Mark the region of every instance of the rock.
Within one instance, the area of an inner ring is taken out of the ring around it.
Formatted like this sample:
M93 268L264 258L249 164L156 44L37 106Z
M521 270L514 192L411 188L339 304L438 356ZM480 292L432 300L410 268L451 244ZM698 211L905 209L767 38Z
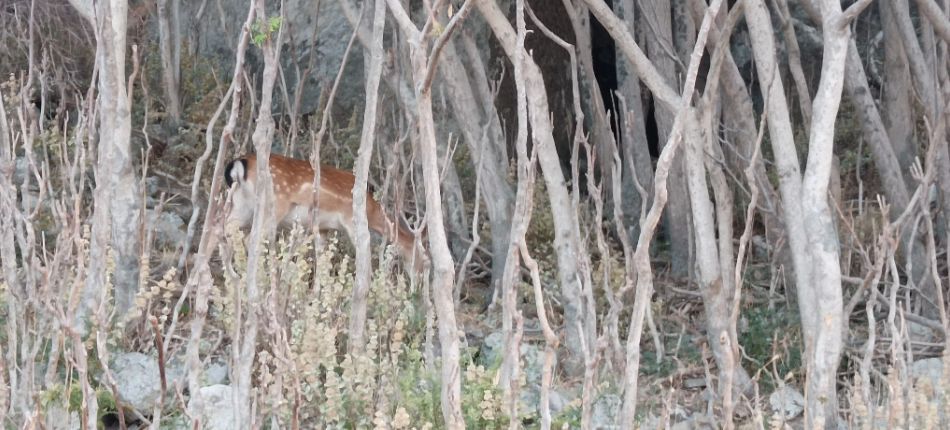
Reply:
M322 103L321 92L331 86L338 72L352 32L352 27L338 2L321 2L318 15L311 0L288 0L283 3L283 42L281 57L291 98L298 89L302 92L300 114L316 112ZM203 2L189 1L181 3L181 25L184 41L190 52L182 52L182 56L191 55L202 59L202 66L209 66L228 76L233 67L235 46L248 10L247 2L236 0L221 0L207 5ZM349 56L344 76L357 77L342 80L334 104L334 111L347 114L356 107L362 106L364 90L361 77L363 73L362 45L357 41ZM250 75L262 73L263 63L259 49L248 49L245 67ZM309 65L313 66L305 81L299 82L301 72ZM283 113L285 103L275 102L273 107L276 114ZM315 58L310 60L311 44ZM157 41L157 28L153 28L154 36Z
M910 338L915 341L924 342L937 342L938 336L934 329L911 321L908 321L907 325Z
M191 413L197 414L206 430L227 430L236 428L235 421L235 412L232 405L232 388L228 385L212 385L200 389L196 397L200 397L202 401L200 409L196 410L197 406L194 396L189 402L188 408Z
M684 388L689 389L693 389L704 388L707 386L707 382L705 378L688 378L684 380Z
M932 387L938 387L942 385L941 380L943 372L942 363L942 359L938 357L914 361L910 367L910 373L916 384L922 379L926 379L930 381Z
M647 412L645 416L637 421L635 428L644 429L659 429L664 428L660 417L656 415L652 412Z
M60 405L50 405L45 412L45 424L47 429L54 430L78 430L82 428L80 416L77 412L71 412Z
M504 340L502 332L495 332L485 336L482 345L479 360L481 364L487 367L493 366L501 361L501 356Z
M208 367L204 370L202 383L206 385L222 385L228 383L229 373L229 369L226 363L218 362L213 362L208 365Z
M148 226L152 229L155 242L159 246L165 246L176 247L182 244L186 239L186 227L184 222L181 217L173 213L164 211L159 213L152 209L148 209L146 213Z
M535 412L540 416L540 386L531 386L523 388L520 392L520 402L519 407L522 412ZM571 395L556 389L552 388L549 391L549 409L552 417L556 417L565 410L569 403Z
M111 368L117 387L119 400L138 411L143 412L150 412L159 400L161 385L159 369L157 359L141 353L133 352L117 355L112 361Z
M149 176L144 179L144 188L146 199L146 205L149 207L153 207L159 204L159 197L162 191L161 184L161 180L157 177L153 176Z
M14 165L14 173L12 179L15 186L18 186L22 184L27 175L31 174L30 169L29 163L25 156L20 156L15 158Z
M714 430L719 428L716 419L705 414L699 413L695 413L685 420L677 422L670 427L671 430Z
M777 414L786 420L790 420L796 418L803 412L805 400L802 394L795 389L789 386L782 386L769 396L769 402L773 413Z
M20 188L20 208L24 210L25 212L30 213L32 212L41 204L40 199L39 191L29 188Z
M619 395L611 394L605 394L596 400L593 405L592 422L592 428L597 429L612 430L621 428L619 424L622 401Z
M540 385L541 378L543 370L544 350L544 346L522 342L520 346L520 352L523 365L523 371L526 377L526 382L530 385ZM502 352L504 348L504 335L500 332L494 332L485 337L482 345L480 362L483 366L488 367L494 366L501 362L502 358Z

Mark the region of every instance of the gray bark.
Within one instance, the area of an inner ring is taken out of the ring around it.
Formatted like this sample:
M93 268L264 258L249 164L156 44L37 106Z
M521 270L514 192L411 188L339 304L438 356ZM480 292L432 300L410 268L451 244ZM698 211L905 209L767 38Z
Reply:
M141 205L138 179L133 169L130 149L131 119L125 69L126 47L126 20L127 2L119 0L97 2L94 23L97 45L96 61L98 65L99 107L98 154L95 175L96 179L89 270L77 315L77 329L84 331L86 322L82 320L107 297L107 287L114 286L113 294L117 315L124 315L130 307L138 289L140 238L139 222ZM109 275L110 250L115 270Z
M611 149L614 145L614 136L608 120L607 113L608 106L602 96L599 85L594 72L590 27L590 15L587 7L581 0L575 1L564 0L564 6L568 13L575 37L574 48L579 64L579 74L578 78L581 92L581 103L590 120L589 128L590 140L594 146L597 159L597 168L600 173L601 183L611 183L611 173L612 156ZM610 190L608 186L604 199L609 202Z
M260 315L263 309L264 297L259 280L273 278L273 273L259 279L258 270L265 265L258 263L267 245L275 243L276 223L274 216L275 199L269 161L275 128L272 112L273 92L277 76L281 34L279 30L267 34L261 46L264 65L262 76L260 103L258 109L255 128L251 137L257 158L260 162L256 163L256 186L257 198L254 218L249 236L246 282L244 293L246 310L243 320L236 321L232 331L234 362L234 396L232 401L235 408L235 428L260 427L259 417L252 406L254 402L252 372L256 359ZM267 8L264 0L255 0L253 6L262 31L269 31Z
M670 193L667 215L664 224L670 240L671 268L674 274L684 276L690 273L690 233L688 228L681 228L689 224L690 210L682 157L677 155L674 160L668 185ZM650 57L665 80L666 85L676 88L679 84L675 79L677 72L670 3L670 0L659 0L652 2L641 3L640 7L653 37L648 38L647 49ZM668 142L676 112L657 106L655 113L659 141L662 146Z
M564 307L565 343L570 352L564 364L568 372L575 375L582 373L585 342L592 342L596 337L595 315L587 313L588 306L583 294L584 286L590 284L589 268L581 267L579 253L580 245L579 226L571 206L571 198L566 186L555 146L548 102L542 75L537 65L532 61L525 61L525 86L527 93L529 119L535 146L546 185L554 222L555 235L554 246L558 263L558 275L561 291L561 302ZM515 31L496 3L483 1L477 4L479 9L509 58L514 61L516 42Z
M878 7L882 18L884 37L884 85L882 99L884 116L883 120L900 169L907 184L913 184L909 168L916 154L913 136L913 118L912 85L910 72L908 68L906 56L901 41L901 36L897 27L890 7L884 2L879 2Z
M438 51L430 58L427 54L426 35L419 31L414 25L398 0L387 0L388 6L401 30L407 38L410 48L413 83L417 105L417 116L420 140L419 144L424 180L429 247L434 275L431 288L438 321L439 340L442 348L441 397L442 412L446 427L452 430L465 428L461 407L460 364L460 346L453 299L454 275L454 263L449 250L443 219L440 173L438 167L435 126L432 109L431 90L431 74L436 66ZM450 25L446 26L444 36L451 36ZM443 39L435 44L445 43Z
M363 350L365 343L364 334L367 309L367 300L373 272L371 259L370 240L367 212L367 184L376 132L378 93L382 71L383 53L383 37L385 24L386 8L384 0L376 0L372 10L372 38L364 51L365 62L368 66L366 72L365 93L366 97L359 150L354 171L355 183L352 190L353 222L354 230L353 235L356 251L354 288L352 293L349 328L349 350L355 354Z
M730 51L725 49L719 74L720 104L729 108L721 110L722 131L724 139L727 143L723 148L724 158L732 170L738 172L744 171L752 160L756 145L757 130L755 122L756 116L751 97L737 65ZM774 244L786 235L782 216L781 201L766 172L764 163L760 157L753 167L755 178L755 184L761 194L757 205L768 237ZM776 255L775 259L781 262L787 270L794 270L790 255L787 249L787 243L783 238L782 243L786 243L782 248L773 250ZM714 49L718 41L725 36L719 28L710 28L710 36L707 40L707 49ZM706 12L707 5L700 0L692 0L694 18Z
M630 241L635 241L639 235L641 209L645 212L645 208L650 202L650 195L640 195L636 182L645 190L653 190L653 172L645 126L645 115L641 99L640 80L627 62L617 61L618 91L626 102L627 112L623 112L624 131L622 144L623 164L623 203L624 222ZM628 32L633 35L636 27L636 12L633 0L623 0L615 4L618 16L622 19Z
M484 200L492 235L492 283L499 282L503 276L507 252L513 205L513 191L506 179L508 162L504 147L492 143L504 143L505 139L490 94L482 94L482 101L476 95L481 87L473 80L485 80L483 92L488 92L484 69L477 64L473 64L473 76L470 80L464 66L472 57L461 58L456 47L456 43L453 39L447 43L439 65L444 85L448 92L453 114L471 153L476 166L481 165L483 170L476 177L484 191Z
M180 52L180 46L174 44L181 38L176 32L178 26L176 14L172 12L177 9L177 0L158 0L157 5L160 53L162 66L162 79L166 102L166 111L169 126L176 128L181 120L181 106L179 94L179 73L176 52Z
M937 79L933 72L933 68L928 65L912 24L909 12L909 7L906 0L895 0L887 3L891 8L896 28L900 33L904 50L913 78L913 85L923 111L930 124L938 124L943 114L943 108L938 102ZM941 196L940 203L945 224L950 219L945 215L950 213L950 165L950 151L946 141L936 143L937 153L936 165L937 181ZM929 282L924 282L922 294L928 298L922 312L930 318L937 318L939 313L938 307L928 304L936 302L937 295L936 286ZM919 267L914 269L916 275Z
M843 303L839 257L840 249L834 222L835 217L828 205L828 189L833 165L834 129L845 78L845 71L851 37L849 23L845 19L838 0L823 0L821 4L824 42L821 78L813 107L813 121L809 136L809 148L806 169L802 184L802 210L809 253L810 277L808 285L799 285L800 301L803 290L810 295L807 309L814 309L814 347L806 346L806 368L808 372L808 382L806 388L806 428L837 428L838 407L836 386L838 365L842 351Z
M475 54L460 58L450 39L443 51L443 60L439 62L439 70L449 92L453 113L458 121L467 145L476 157L486 157L483 167L489 174L479 175L479 180L485 189L486 201L487 212L492 229L493 255L492 277L494 282L500 281L503 272L505 251L507 246L514 192L507 180L507 159L504 135L497 117L484 72L485 68L480 66L480 59ZM393 73L384 71L383 80L398 97L404 108L414 115L416 111L414 94L404 81L396 78ZM354 6L348 2L341 2L342 9L348 21L354 26L357 21ZM359 41L364 47L368 46L370 37L368 29L356 29ZM465 70L464 64L474 64L471 80ZM484 118L480 121L472 121L474 112L483 112ZM471 38L460 34L464 45L472 44Z

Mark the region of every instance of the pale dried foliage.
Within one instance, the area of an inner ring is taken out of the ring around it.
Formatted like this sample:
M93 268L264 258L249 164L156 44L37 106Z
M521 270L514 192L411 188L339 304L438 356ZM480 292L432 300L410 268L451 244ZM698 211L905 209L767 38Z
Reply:
M575 103L571 188L565 186L556 155L541 70L525 49L525 11L544 34L573 56L576 48L545 28L528 8L511 19L489 0L464 2L464 10L446 13L438 32L434 16L418 27L398 1L387 2L393 33L434 48L427 53L399 45L393 54L413 67L400 76L381 71L379 97L402 104L380 107L377 144L384 165L405 166L409 156L378 142L426 139L426 172L433 183L444 160L434 158L437 132L432 106L441 74L467 70L440 66L440 53L455 62L471 36L461 33L458 47L447 39L466 13L483 14L514 62L519 106L514 174L483 169L477 143L460 159L474 163L478 186L498 186L482 176L517 177L517 201L509 217L508 263L500 280L500 305L479 316L504 334L496 363L480 363L455 322L468 273L480 252L476 235L460 268L445 258L436 285L406 276L391 249L363 250L358 283L349 247L333 236L318 238L300 228L248 239L243 231L219 225L228 203L219 181L229 145L249 141L251 130L239 128L264 112L243 82L243 50L232 82L207 130L208 145L197 164L188 204L194 209L187 238L201 240L197 251L160 249L148 240L140 255L139 288L129 313L117 316L112 296L115 252L107 249L98 308L88 315L88 336L81 335L76 319L77 303L89 271L93 180L90 147L98 104L73 72L84 67L70 53L90 44L88 29L56 26L77 15L62 2L4 2L0 20L0 68L24 59L31 45L21 37L30 24L6 12L36 7L44 55L26 60L32 79L17 71L0 82L0 427L33 428L56 425L64 412L93 429L105 417L159 427L199 423L188 404L208 362L227 362L249 387L239 411L248 427L428 429L465 425L471 428L592 427L597 413L613 408L628 427L666 427L688 418L697 426L785 429L803 425L770 409L769 396L777 387L806 387L808 364L790 357L812 355L796 322L761 328L788 306L796 273L788 267L788 237L760 236L759 217L782 222L781 205L767 206L758 199L779 199L761 162L795 164L762 145L776 110L764 113L748 138L749 159L732 164L719 146L722 101L710 95L695 103L693 91L681 93L663 81L622 23L601 0L564 1L586 18L588 10L604 22L649 89L671 115L670 141L657 162L656 184L635 184L646 205L633 214L621 214L621 178L628 167L620 146L603 147L604 135L588 139L581 103ZM927 198L932 185L939 182L946 125L946 101L920 124L923 153L913 166L905 206L865 196L860 178L858 199L811 202L830 206L840 244L843 308L833 316L841 319L843 365L824 365L838 403L829 406L850 428L950 429L950 354L947 350L946 265L945 213ZM654 239L668 198L666 186L677 149L686 147L690 165L694 221L683 229L703 230L700 280L668 279L658 266ZM188 353L188 378L164 379L162 401L151 411L118 410L113 358L131 350L154 358L164 375ZM704 47L714 51L710 76L739 74L725 39L704 42L685 66L690 84L696 79ZM331 125L324 115L320 132L311 136L316 160L326 132L334 153L353 152L361 124ZM695 1L701 41L728 34L743 14L723 7L718 20ZM78 104L51 119L41 108L52 90ZM407 131L417 126L394 119L412 106L427 121L422 138ZM149 140L136 149L138 177L149 177ZM570 80L575 98L588 83L576 71L590 68L584 57ZM799 98L808 94L801 63L791 67ZM202 207L209 174L218 197ZM538 397L536 410L518 400L534 388ZM353 340L352 307L359 308L361 333ZM430 207L441 201L439 193L422 184ZM383 44L382 30L353 42ZM639 244L623 223L638 218ZM803 129L828 121L805 113ZM925 359L941 370L925 377L920 368ZM388 171L383 182L403 183L403 173ZM206 173L216 140L224 150ZM231 109L223 132L214 125L229 105ZM294 124L291 139L305 140L305 127ZM398 93L399 79L416 84L406 93ZM136 95L143 107L162 96ZM864 154L847 146L860 168ZM734 226L744 226L733 253ZM923 288L932 288L938 296L921 300ZM784 0L778 3L783 19L791 19ZM152 226L142 221L143 237L152 238ZM521 347L536 348L537 356L521 356ZM933 1L918 0L919 8L930 11ZM376 169L368 153L361 167ZM764 106L780 102L765 93ZM528 150L528 122L534 141ZM540 375L529 385L530 370Z

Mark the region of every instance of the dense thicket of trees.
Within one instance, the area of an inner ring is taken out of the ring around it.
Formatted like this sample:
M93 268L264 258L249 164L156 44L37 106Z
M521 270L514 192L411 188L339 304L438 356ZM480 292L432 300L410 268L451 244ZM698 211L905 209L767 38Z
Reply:
M723 0L437 0L243 1L1 0L0 5L0 353L0 423L15 427L92 428L115 419L118 425L303 428L341 425L398 428L663 426L673 420L778 428L787 420L804 420L804 428L942 428L950 424L947 291L950 231L950 150L948 144L950 1ZM319 190L321 163L350 169L355 176L346 212L322 215L295 201L296 227L282 226L273 214L289 184L273 179L268 163L258 163L253 227L243 232L224 221L233 203L223 181L227 162L248 151L265 160L273 152L310 160L316 171L300 173ZM423 273L402 265L370 232L366 201L370 192L428 250ZM308 226L351 211L353 246ZM131 393L125 371L131 359L155 368L148 380ZM205 377L217 361L225 364L228 377L211 384ZM802 418L783 402L801 390Z

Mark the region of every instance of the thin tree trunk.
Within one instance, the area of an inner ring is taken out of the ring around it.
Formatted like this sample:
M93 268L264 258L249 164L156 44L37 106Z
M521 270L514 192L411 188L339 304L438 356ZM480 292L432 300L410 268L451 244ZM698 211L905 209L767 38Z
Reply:
M584 342L594 342L589 333L595 333L595 316L587 312L588 306L583 294L585 285L591 285L589 268L581 266L579 260L580 240L578 223L571 208L571 199L565 183L555 146L548 102L541 73L536 63L525 60L524 82L527 93L529 121L537 153L547 188L555 229L554 247L558 263L558 274L561 290L561 302L564 307L565 343L570 352L564 361L568 374L577 375L583 372ZM516 37L513 28L494 1L480 1L477 6L511 61L516 56Z
M883 23L884 43L884 85L882 99L884 117L883 121L891 144L906 184L913 184L909 168L916 154L913 136L913 109L912 94L913 88L905 54L902 44L900 34L891 9L885 2L878 2L878 8Z
M450 95L449 100L467 143L475 158L486 157L484 169L495 174L480 175L479 179L485 189L487 210L492 229L493 249L493 280L500 281L504 263L502 256L506 252L514 192L510 184L506 182L507 160L504 144L504 136L493 105L484 72L485 68L479 66L478 58L459 59L452 41L448 41L443 53L444 59L439 62L439 69ZM404 82L393 77L391 73L384 73L384 81L397 96L404 108L414 115L416 110L415 96ZM349 1L342 1L341 7L351 25L356 25L357 19L354 6ZM369 45L370 36L367 30L360 28L355 30L359 40L364 47ZM473 121L472 113L484 110L484 121ZM464 69L465 63L474 65L470 80ZM463 34L462 39L470 42L471 38ZM466 83L474 87L468 89Z
M933 68L928 65L923 51L916 37L909 13L909 7L906 0L895 0L887 3L891 8L897 28L901 35L904 50L913 78L914 87L924 113L930 124L937 124L943 116L943 107L938 101L937 78L933 72ZM936 163L938 188L941 195L940 201L944 223L950 222L950 191L950 151L946 142L942 142L937 145L937 158ZM922 293L926 298L923 308L924 315L931 318L937 318L939 313L937 307L931 304L936 302L937 295L936 286L925 278L922 287Z
M726 49L723 53L723 63L719 72L721 105L729 107L720 112L725 141L733 143L724 148L724 159L733 171L744 171L752 161L752 157L756 147L756 136L755 113L751 96L730 51ZM756 186L760 191L761 195L758 206L766 231L766 235L773 241L786 244L780 248L772 250L775 259L789 271L794 270L790 254L784 237L786 233L782 213L781 201L767 175L763 161L759 158L752 167L755 174ZM719 29L713 28L707 41L707 49L714 49L718 41L732 32L730 28ZM707 10L707 5L700 0L692 0L694 16L700 16Z
M178 0L157 0L157 6L160 52L162 67L162 79L166 102L167 124L173 128L177 127L181 120L181 105L179 95L179 72L175 52L180 51L180 47L174 44L180 40L180 35L175 34L179 24L172 21L178 18L173 12L177 5L169 5L169 1L176 4Z
M261 45L264 67L262 75L261 95L255 127L252 137L256 155L261 162L256 163L256 188L257 198L254 218L249 236L246 285L243 292L245 299L236 313L233 337L232 357L235 377L232 403L236 412L235 428L258 428L260 417L253 405L253 372L258 343L259 318L265 301L258 280L274 281L273 273L259 279L259 268L269 267L273 271L273 264L259 263L259 259L266 256L272 259L272 254L264 252L267 245L275 243L276 223L274 216L275 199L269 161L271 149L275 128L272 112L273 91L277 76L281 33L281 29L271 32L265 0L254 0L260 30L267 32Z
M492 235L492 285L501 281L504 271L513 206L513 191L506 179L508 166L506 153L500 151L505 148L492 144L492 142L504 142L504 136L499 125L493 103L480 102L476 97L474 79L484 79L484 69L474 65L471 80L465 70L466 61L459 57L455 41L451 40L446 45L439 65L443 83L448 92L453 114L459 126L476 166L481 165L481 170L476 179L484 190L484 198Z
M686 118L701 60L706 37L715 18L713 11L718 11L723 2L715 1L704 18L698 36L699 40L690 56L684 87L686 92L682 99L668 86L652 63L647 59L621 21L602 0L585 0L593 13L615 40L619 49L658 99L668 108L677 113L674 119L669 141L661 153L657 164L654 203L644 218L633 259L633 264L636 269L636 297L632 313L626 348L627 360L624 379L624 398L622 410L621 426L632 427L636 417L640 354L640 342L643 326L653 289L653 275L649 255L649 248L663 208L668 200L667 178L671 171L677 147L683 140L681 136Z
M208 208L195 258L195 267L189 277L182 298L187 297L189 291L195 289L194 316L191 322L191 330L185 354L188 371L187 382L191 393L199 393L201 366L200 351L213 283L209 265L209 260L223 232L220 222L224 201L212 201ZM248 44L250 39L250 29L255 17L255 9L252 4L241 30L235 53L235 62L230 87L227 93L231 95L231 105L228 119L225 126L221 132L211 186L210 195L217 195L221 192L227 150L235 132L240 114L244 66ZM200 395L192 394L188 407L192 427L201 428L201 417L199 411L203 410L204 399ZM207 139L212 140L213 127L218 115L214 115L209 123ZM222 111L228 98L226 95L218 109Z
M410 48L413 81L417 106L421 159L425 188L429 247L434 274L431 286L438 320L439 339L442 350L442 370L441 405L446 427L453 430L464 428L465 424L461 408L461 394L459 361L460 357L459 340L453 298L454 276L454 263L449 249L443 221L440 179L437 156L436 137L431 98L431 87L433 75L438 62L438 54L460 18L464 18L468 10L461 10L435 43L438 49L434 49L433 57L428 57L425 40L428 35L421 32L416 28L398 0L387 0L388 6L401 30L407 38ZM470 7L467 2L463 8Z
M574 33L575 38L574 47L580 67L579 80L581 92L581 104L590 117L590 140L594 145L597 158L597 165L602 183L611 183L612 171L611 167L612 161L611 149L614 145L614 135L609 123L607 112L609 107L601 94L599 83L595 74L592 55L592 47L590 21L590 14L587 7L582 0L562 0ZM612 192L608 187L606 191L608 195ZM608 202L612 199L606 198Z
M810 274L809 287L799 286L799 290L811 289L809 307L804 309L814 309L816 321L813 346L806 360L808 383L806 389L806 428L836 428L838 408L836 384L836 377L842 346L843 303L839 257L839 246L832 212L828 206L828 188L832 170L834 142L834 129L844 83L850 36L850 25L837 0L823 0L821 4L824 42L821 79L813 107L813 122L809 137L809 151L802 187L802 211L809 254ZM851 8L862 7L861 1ZM870 2L863 1L864 7Z
M618 91L626 102L620 105L627 105L627 112L621 112L624 129L622 141L623 169L623 203L624 223L627 229L627 234L631 242L637 239L640 229L640 214L646 212L646 208L650 203L650 195L641 195L638 189L653 190L653 170L646 133L645 115L641 98L640 80L625 61L617 61ZM622 19L628 32L633 35L636 25L636 8L633 0L623 0L615 4L618 16Z
M762 82L763 96L766 101L765 108L767 112L769 132L775 158L775 164L779 179L779 189L782 199L787 237L792 255L795 271L795 284L798 289L807 284L810 277L805 258L804 228L801 217L801 172L784 87L776 66L774 33L765 4L760 0L747 0L744 6L745 17L749 28L759 81ZM802 322L806 348L814 334L815 323L810 312L802 312ZM798 290L797 295L802 309L810 300L807 292Z
M690 272L690 230L681 226L689 225L690 210L682 157L677 155L674 161L668 185L670 194L665 222L666 231L669 236L672 272L679 276L687 276ZM660 0L651 2L639 3L645 19L651 23L647 26L653 33L653 38L648 38L648 53L668 86L677 87L678 83L672 79L678 75L675 59L669 49L673 47L673 33L670 0ZM658 137L661 147L669 141L672 125L676 112L656 106L655 113Z
M94 24L97 43L96 57L99 73L99 109L98 152L89 271L80 306L76 313L76 327L83 333L90 310L97 309L100 294L111 282L117 315L125 315L138 291L139 257L141 243L139 226L140 208L139 181L133 170L130 143L131 126L130 103L125 74L127 1L122 0L97 2ZM108 277L110 249L116 266L109 281Z
M365 62L368 66L366 70L365 105L360 143L354 172L356 177L352 193L354 229L353 236L356 250L355 279L351 302L349 329L349 351L356 354L363 350L365 343L364 334L367 309L367 297L370 287L373 270L371 260L370 237L366 209L367 183L376 133L378 90L382 72L383 50L383 36L385 27L386 9L384 0L375 0L374 5L372 26L373 30L372 39L364 52Z

